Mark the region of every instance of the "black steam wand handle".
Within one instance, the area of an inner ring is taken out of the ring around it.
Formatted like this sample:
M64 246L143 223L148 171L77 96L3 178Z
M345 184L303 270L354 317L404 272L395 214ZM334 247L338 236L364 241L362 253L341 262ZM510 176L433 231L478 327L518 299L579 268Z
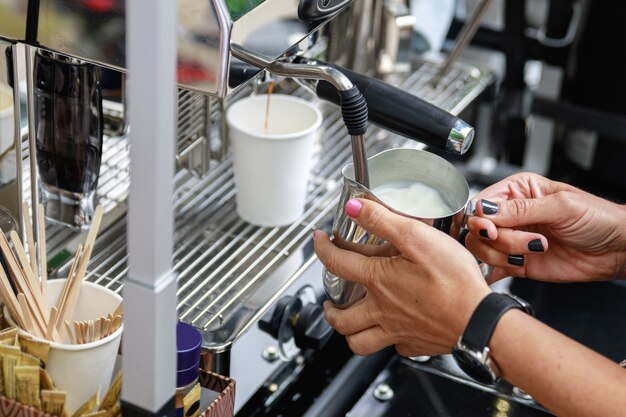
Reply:
M471 145L474 135L474 129L461 119L436 106L429 103L406 91L383 82L331 64L326 64L344 73L348 78L360 91L364 97L369 109L369 120L383 128L434 147L458 154L464 154ZM317 88L317 96L340 105L340 99L337 94L337 90L325 81L319 81Z

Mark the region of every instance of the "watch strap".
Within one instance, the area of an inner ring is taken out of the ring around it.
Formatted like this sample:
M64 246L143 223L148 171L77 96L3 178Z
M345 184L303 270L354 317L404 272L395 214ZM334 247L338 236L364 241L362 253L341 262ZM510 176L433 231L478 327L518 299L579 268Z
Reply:
M471 349L482 351L488 344L499 320L508 310L516 308L522 310L526 310L520 302L513 298L504 294L494 293L490 293L481 301L471 317L463 335L462 340L464 345Z

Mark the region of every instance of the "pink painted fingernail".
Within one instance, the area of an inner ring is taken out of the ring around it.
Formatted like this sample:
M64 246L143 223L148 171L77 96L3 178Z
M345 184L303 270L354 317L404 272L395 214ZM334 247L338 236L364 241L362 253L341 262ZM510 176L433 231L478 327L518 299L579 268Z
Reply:
M355 199L352 199L347 202L345 206L345 210L349 217L355 218L359 216L361 209L363 205L359 200Z

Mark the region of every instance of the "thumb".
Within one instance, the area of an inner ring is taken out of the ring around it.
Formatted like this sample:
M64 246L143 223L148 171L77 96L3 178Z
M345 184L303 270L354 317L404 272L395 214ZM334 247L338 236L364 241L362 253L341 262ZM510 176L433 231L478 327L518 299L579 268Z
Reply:
M555 194L550 195L538 198L505 200L494 202L483 199L476 205L476 215L491 220L496 226L501 227L513 228L538 224L548 224L557 222L563 215L563 208Z

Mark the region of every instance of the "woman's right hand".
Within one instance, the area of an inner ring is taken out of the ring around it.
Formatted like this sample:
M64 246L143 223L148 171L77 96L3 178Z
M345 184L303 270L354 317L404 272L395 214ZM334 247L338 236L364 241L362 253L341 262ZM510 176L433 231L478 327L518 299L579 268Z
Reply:
M468 220L469 233L465 240L466 247L479 259L495 268L488 282L494 282L506 276L522 276L544 281L567 282L602 280L626 277L626 208L598 197L566 184L550 180L532 173L520 173L497 183L478 194L477 214Z

